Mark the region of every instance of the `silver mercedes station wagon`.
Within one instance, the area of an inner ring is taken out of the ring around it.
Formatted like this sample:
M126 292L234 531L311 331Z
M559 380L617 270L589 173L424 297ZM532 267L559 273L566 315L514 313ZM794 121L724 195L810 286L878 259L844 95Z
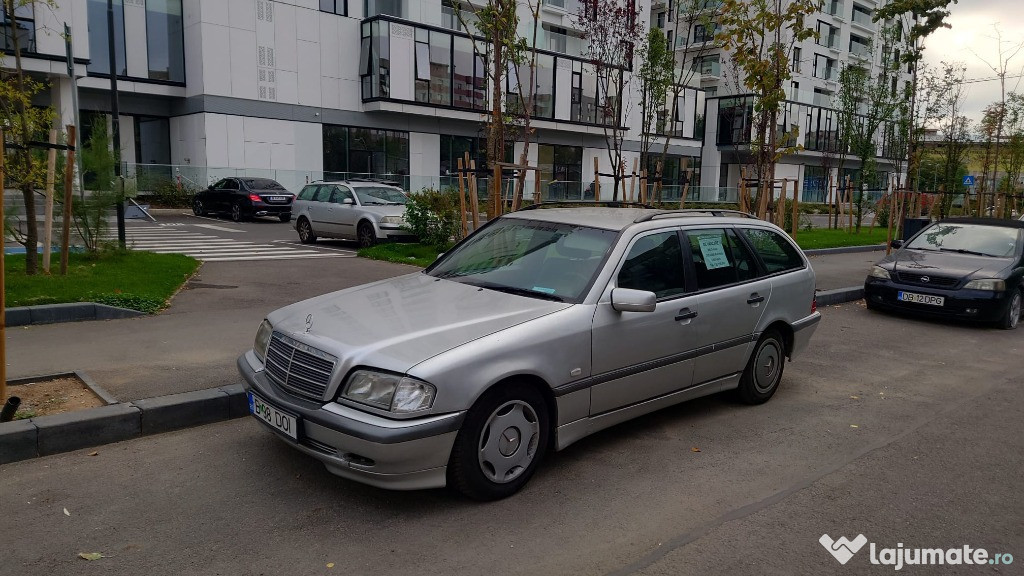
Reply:
M487 500L511 496L528 481L548 450L560 450L601 429L686 400L729 390L749 405L766 402L778 390L785 364L806 346L821 317L816 310L814 273L800 249L777 226L736 213L597 207L551 208L543 204L498 218L479 229L423 271L319 296L269 313L257 332L253 349L238 358L237 366L248 384L250 412L293 447L323 462L332 473L379 487L413 489L452 486L472 498Z

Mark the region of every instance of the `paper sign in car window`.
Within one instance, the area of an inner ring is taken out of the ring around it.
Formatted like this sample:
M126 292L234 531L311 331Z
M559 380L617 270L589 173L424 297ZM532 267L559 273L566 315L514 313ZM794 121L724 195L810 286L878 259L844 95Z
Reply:
M698 239L705 266L709 270L731 266L729 262L722 244L722 236L717 235L703 235L698 237Z

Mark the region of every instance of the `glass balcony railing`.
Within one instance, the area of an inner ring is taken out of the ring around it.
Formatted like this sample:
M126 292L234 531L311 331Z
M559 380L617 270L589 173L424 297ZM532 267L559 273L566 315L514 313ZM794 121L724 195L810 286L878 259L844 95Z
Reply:
M861 10L855 8L853 11L852 19L854 23L858 24L865 27L873 27L872 16L869 12L865 12Z

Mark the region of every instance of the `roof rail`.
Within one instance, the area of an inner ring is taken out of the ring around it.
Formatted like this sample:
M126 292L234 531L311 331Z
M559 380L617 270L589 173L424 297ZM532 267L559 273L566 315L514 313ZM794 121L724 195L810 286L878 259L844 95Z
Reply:
M524 211L555 207L598 207L621 208L636 208L653 209L654 207L650 205L642 203L629 201L605 201L583 200L548 200L539 203L529 204L522 207L516 211Z
M715 209L690 209L662 210L652 213L641 215L634 220L634 223L646 222L660 217L679 216L695 216L708 215L718 217L741 217L757 219L754 215L737 210L725 209Z

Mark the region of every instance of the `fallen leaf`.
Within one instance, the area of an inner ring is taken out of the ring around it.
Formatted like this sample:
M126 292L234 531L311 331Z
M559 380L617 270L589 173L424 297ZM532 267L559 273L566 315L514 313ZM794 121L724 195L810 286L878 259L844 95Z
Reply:
M67 508L63 508L63 512L65 516L69 516L70 517L71 515Z
M332 569L335 565L333 562L331 563L327 563L326 566L328 569Z
M93 552L91 553L79 553L78 556L86 560L97 560L104 557L103 553Z
M696 447L691 447L691 451L695 453L697 453L701 452L700 448Z
M98 451L94 451L90 453L89 452L88 456L97 456L99 454Z
M850 427L853 428L859 428L859 426L854 424L851 424Z
M859 396L853 395L851 395L850 398L853 399L859 399Z

